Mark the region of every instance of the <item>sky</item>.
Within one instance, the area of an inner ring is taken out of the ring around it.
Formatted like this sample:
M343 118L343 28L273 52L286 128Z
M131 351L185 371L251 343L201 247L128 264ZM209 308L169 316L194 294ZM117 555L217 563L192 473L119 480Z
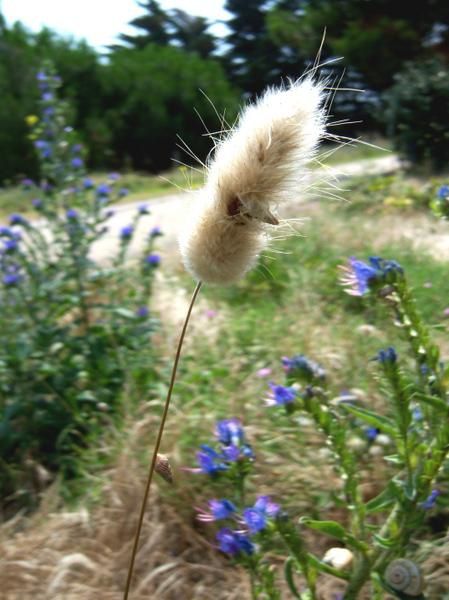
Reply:
M137 33L134 28L127 26L129 21L145 12L134 0L0 0L0 6L1 12L9 25L16 21L21 21L26 27L35 32L46 26L65 36L71 36L79 39L84 38L91 45L102 51L104 46L114 43L119 33ZM204 16L211 20L226 19L227 14L223 8L224 0L159 0L160 5L165 9L179 8L193 15ZM219 35L221 28L216 28L213 32Z

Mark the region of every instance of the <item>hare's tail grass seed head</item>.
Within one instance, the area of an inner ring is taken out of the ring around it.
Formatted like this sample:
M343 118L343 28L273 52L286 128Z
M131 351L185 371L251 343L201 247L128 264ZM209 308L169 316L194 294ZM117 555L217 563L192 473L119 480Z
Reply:
M228 284L237 281L255 264L260 253L269 241L270 227L277 225L278 221L274 213L279 202L300 196L306 189L307 165L314 158L318 144L325 131L324 85L309 77L280 88L268 89L256 103L249 105L241 112L236 126L225 138L218 142L208 168L208 176L191 220L180 240L181 252L185 266L195 279L208 283Z

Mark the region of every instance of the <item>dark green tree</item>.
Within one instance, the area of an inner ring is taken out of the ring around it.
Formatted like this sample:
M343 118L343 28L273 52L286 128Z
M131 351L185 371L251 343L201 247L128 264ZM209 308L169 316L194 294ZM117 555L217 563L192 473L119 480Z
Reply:
M252 95L260 93L266 86L279 83L282 78L290 77L295 78L302 74L306 63L305 56L296 40L297 21L301 3L296 0L281 0L277 2L264 0L227 0L225 7L232 17L226 22L230 32L225 39L228 49L224 60L230 79L244 91Z
M361 73L366 84L371 90L382 91L392 85L395 73L401 70L406 61L426 59L437 53L449 59L449 3L445 0L423 0L419 2L380 0L307 0L301 24L301 35L306 47L316 47L325 28L327 29L327 55L343 56L346 64Z
M181 9L163 10L156 0L147 0L147 2L138 4L146 11L145 14L132 20L130 24L141 32L136 35L122 34L118 37L128 46L139 49L143 48L150 43L164 46L171 45L179 47L189 52L194 52L205 59L214 53L216 47L215 38L208 31L210 25L205 18L191 15ZM113 49L118 48L114 45Z

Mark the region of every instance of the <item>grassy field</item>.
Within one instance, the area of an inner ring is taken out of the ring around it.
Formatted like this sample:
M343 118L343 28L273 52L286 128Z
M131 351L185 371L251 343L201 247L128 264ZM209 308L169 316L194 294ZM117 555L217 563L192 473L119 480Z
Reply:
M218 482L182 470L195 465L195 453L199 445L210 441L216 419L240 417L256 455L255 472L247 493L251 496L270 494L292 517L341 518L343 513L338 500L338 484L323 439L306 418L293 419L264 405L269 380L284 383L280 357L304 354L324 367L335 398L348 392L357 396L366 408L387 409L374 356L380 349L394 344L405 366L409 364L402 335L386 306L346 295L338 282L339 268L351 255L364 259L374 254L400 262L417 297L420 312L442 349L443 358L449 357L448 330L449 283L446 256L432 259L433 235L439 225L425 207L443 178L428 182L400 176L349 181L351 204L322 203L302 207L299 216L306 218L298 233L276 242L242 283L228 288L204 287L184 352L163 447L175 471L175 484L171 487L160 481L148 510L138 568L138 584L134 598L175 598L245 600L250 597L246 577L211 547L213 527L199 525L194 518L196 506L203 506L208 498L225 496L229 491ZM21 589L24 598L43 598L49 588L71 597L119 599L125 575L131 537L150 448L166 387L162 384L148 396L127 404L129 411L123 429L111 433L86 468L85 496L71 509L75 525L62 518L54 494L45 496L43 506L26 531L9 546L9 560L24 561L6 576L0 574L0 585L12 594ZM428 600L443 600L449 586L449 541L444 538L448 516L448 501L444 497L415 542L415 553L428 575L440 570L431 580ZM365 497L373 497L394 472L382 458L389 448L374 452L360 425L352 432L359 441L360 467ZM162 325L154 341L161 357L157 367L162 382L167 381L177 333L164 323L164 312L171 308L159 307ZM168 274L173 298L181 287L188 296L194 284L179 269ZM139 178L126 183L137 197L148 197L149 183ZM427 247L417 252L413 237L406 234L417 229L428 232ZM329 547L329 541L316 534L307 539L318 556ZM63 557L78 552L87 558L72 570L64 567ZM32 572L26 565L32 548L47 547L47 554L34 559ZM324 580L322 599L334 599L335 583ZM89 582L83 581L83 568L96 573ZM272 371L266 379L257 374L262 367ZM0 544L5 545L9 529L4 529ZM166 188L154 186L156 196ZM82 510L89 515L84 523Z

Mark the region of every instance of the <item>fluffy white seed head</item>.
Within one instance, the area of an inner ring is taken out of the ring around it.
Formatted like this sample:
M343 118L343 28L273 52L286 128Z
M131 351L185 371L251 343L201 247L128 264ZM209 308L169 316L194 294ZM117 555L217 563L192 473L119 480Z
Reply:
M247 106L241 113L236 127L218 144L209 166L206 184L200 195L192 218L180 240L181 253L186 267L196 279L204 282L225 284L234 282L240 278L253 266L269 239L270 228L278 224L275 211L279 202L300 196L304 193L307 174L307 165L314 156L318 143L324 133L323 85L307 78L281 88L269 89L256 104Z

